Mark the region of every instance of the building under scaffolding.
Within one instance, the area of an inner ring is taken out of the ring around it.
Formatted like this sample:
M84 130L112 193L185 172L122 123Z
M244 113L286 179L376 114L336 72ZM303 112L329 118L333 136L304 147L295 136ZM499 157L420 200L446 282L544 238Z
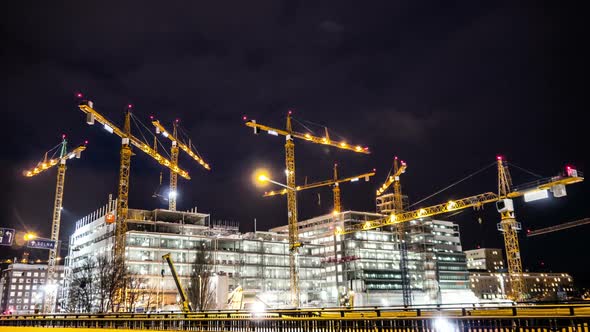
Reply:
M264 304L273 307L285 307L289 305L289 252L287 226L273 228L268 232L240 233L237 223L213 221L209 215L193 211L145 210L129 209L128 230L126 236L125 263L130 271L145 280L143 287L156 293L156 300L136 306L148 310L169 310L177 308L178 297L174 282L161 256L171 252L183 285L188 288L193 264L199 250L205 250L212 274L227 277L227 287L220 293L228 294L238 287L257 296ZM301 306L336 306L341 304L341 294L354 291L354 305L402 305L402 273L400 267L400 242L396 232L389 230L375 230L344 235L334 235L334 228L348 223L358 223L379 218L380 214L348 211L335 215L331 214L299 222L300 238L303 244L298 256L298 265L301 293ZM407 228L408 274L414 304L465 302L477 301L469 288L465 257L462 252L457 225L449 222L426 219L410 222ZM66 262L70 278L86 259L112 254L115 224L106 224L106 216L114 211L117 202L113 201L76 223L76 228L70 239L70 251ZM218 300L216 307L222 309L228 304Z

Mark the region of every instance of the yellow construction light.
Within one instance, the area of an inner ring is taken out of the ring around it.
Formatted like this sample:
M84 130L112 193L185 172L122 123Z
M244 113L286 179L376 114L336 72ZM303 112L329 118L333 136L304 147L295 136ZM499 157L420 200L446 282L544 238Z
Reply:
M426 210L424 209L420 209L418 213L421 217L423 215L426 214Z
M336 210L333 210L332 214L335 216L340 212Z
M389 220L390 218L390 222L392 222L392 223L396 221L397 219L396 215L392 214L391 213Z
M340 145L342 147L347 147L347 143L345 142L341 142Z
M266 175L259 175L258 178L259 181L261 182L265 182L269 179L268 178Z
M455 208L457 204L455 204L457 203L453 201L449 201L447 204L447 210L451 210Z
M357 145L355 148L356 151L362 151L362 147Z

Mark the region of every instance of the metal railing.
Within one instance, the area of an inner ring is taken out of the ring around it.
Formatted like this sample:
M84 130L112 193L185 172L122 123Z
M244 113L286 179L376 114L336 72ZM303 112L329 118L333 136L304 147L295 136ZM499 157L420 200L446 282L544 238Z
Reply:
M379 307L368 307L352 309L330 308L288 310L271 310L264 312L230 311L213 311L189 313L167 313L145 314L120 313L112 314L69 314L0 316L0 326L41 327L100 328L150 330L226 331L320 331L324 332L341 331L463 331L471 330L488 331L535 331L539 330L556 331L590 331L590 304L566 304L562 305L467 306L432 306L383 308Z

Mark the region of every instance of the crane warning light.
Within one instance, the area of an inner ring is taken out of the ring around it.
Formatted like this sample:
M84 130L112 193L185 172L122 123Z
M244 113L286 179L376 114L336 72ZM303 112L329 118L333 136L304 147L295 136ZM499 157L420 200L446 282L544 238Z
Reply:
M495 158L497 158L497 160L501 161L503 158L501 155L499 155Z
M376 172L376 168L373 168L373 172Z
M578 175L577 170L571 166L567 165L569 166L566 166L566 172L567 176L572 177L577 177Z
M292 115L292 110L288 110L288 115Z
M179 123L180 120L178 118L174 121L177 123Z
M65 139L66 138L66 134L62 134L62 139Z
M105 220L107 224L111 224L115 222L115 215L111 213L109 213L105 216Z
M153 117L155 116L151 115L149 116L150 120L153 120L155 118Z
M85 139L84 144L87 145L89 141L87 139L86 141Z
M79 92L77 93L76 94L77 99L78 98L82 98L83 96L83 94Z

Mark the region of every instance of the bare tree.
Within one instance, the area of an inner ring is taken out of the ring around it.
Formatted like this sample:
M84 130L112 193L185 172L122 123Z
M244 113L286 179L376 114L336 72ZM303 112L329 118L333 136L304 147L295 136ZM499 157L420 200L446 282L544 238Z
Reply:
M110 256L104 255L98 257L96 261L96 267L95 271L96 275L97 300L98 312L117 311L120 309L124 299L124 294L125 282L128 275L123 259L119 258L113 258Z
M215 291L212 286L212 268L211 259L206 254L206 247L204 245L202 249L197 251L196 258L192 265L192 269L190 277L190 281L188 287L188 296L194 310L198 310L202 311L214 308L215 304Z
M145 301L145 296L150 290L146 286L148 280L133 274L128 274L125 278L124 284L125 304L125 310L128 312L135 312L138 304L144 304L144 308L149 308L149 306L145 306L144 299Z
M93 308L93 303L95 299L95 292L96 294L95 283L94 270L96 267L96 262L89 258L83 262L81 266L73 269L68 292L68 302L67 304L69 312L91 312Z

